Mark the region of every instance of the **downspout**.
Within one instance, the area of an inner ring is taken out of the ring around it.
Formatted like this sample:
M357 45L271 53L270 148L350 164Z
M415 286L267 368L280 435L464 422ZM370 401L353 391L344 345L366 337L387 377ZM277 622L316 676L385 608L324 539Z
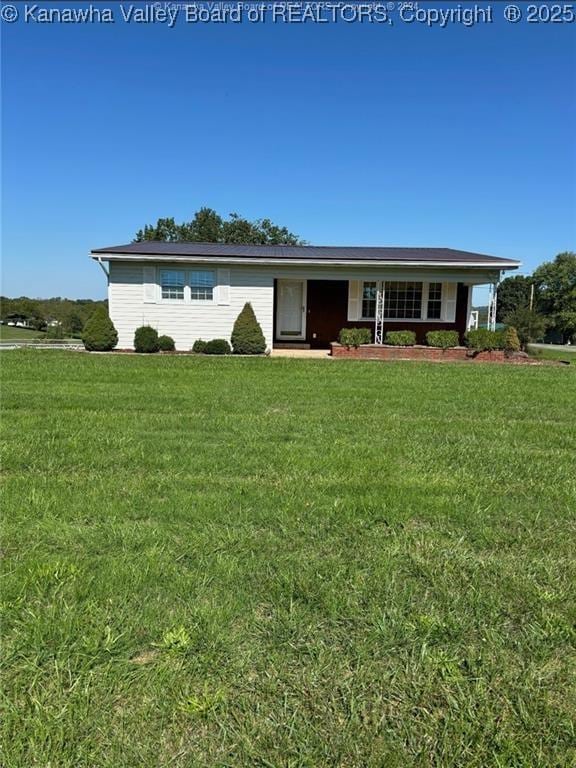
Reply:
M107 294L108 312L110 312L110 274L104 265L100 256L97 257L97 262L102 270L106 276L107 280Z
M100 256L97 258L97 262L105 274L107 278L108 280L109 278L109 272L104 265Z

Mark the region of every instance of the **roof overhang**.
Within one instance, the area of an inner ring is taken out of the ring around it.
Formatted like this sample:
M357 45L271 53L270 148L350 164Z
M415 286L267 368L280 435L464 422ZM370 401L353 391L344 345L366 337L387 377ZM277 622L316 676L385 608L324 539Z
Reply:
M499 271L511 270L519 267L521 262L510 260L500 260L496 263L492 260L465 261L427 260L420 261L410 260L349 260L327 259L269 258L232 257L192 255L156 254L141 254L97 251L90 254L91 258L97 261L116 261L184 263L215 263L248 265L287 266L342 267L360 267L364 268L383 267L423 268L449 268L453 267L477 269L489 269Z

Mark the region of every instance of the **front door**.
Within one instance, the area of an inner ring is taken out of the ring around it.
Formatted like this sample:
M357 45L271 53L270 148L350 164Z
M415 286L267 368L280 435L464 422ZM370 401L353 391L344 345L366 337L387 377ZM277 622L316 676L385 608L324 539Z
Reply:
M278 339L287 340L304 340L306 332L305 324L306 312L306 280L284 280L278 279L277 284L278 293L277 298L277 313L276 334Z
M329 348L331 342L337 341L340 330L350 324L347 320L348 290L348 280L309 280L307 287L307 330L308 338L313 348ZM369 322L362 325L370 325Z

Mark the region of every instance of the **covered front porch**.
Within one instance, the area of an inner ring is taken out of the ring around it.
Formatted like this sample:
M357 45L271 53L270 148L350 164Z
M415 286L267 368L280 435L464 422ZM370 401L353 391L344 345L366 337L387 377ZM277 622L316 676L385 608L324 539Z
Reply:
M474 281L447 280L445 275L432 276L404 279L312 279L304 277L277 278L274 282L274 348L328 349L331 342L337 340L340 330L345 327L366 327L371 329L373 342L383 343L387 330L413 330L418 343L425 343L426 333L431 330L456 330L462 340L472 321L472 286L486 283L485 279ZM490 315L495 319L495 291L492 311Z

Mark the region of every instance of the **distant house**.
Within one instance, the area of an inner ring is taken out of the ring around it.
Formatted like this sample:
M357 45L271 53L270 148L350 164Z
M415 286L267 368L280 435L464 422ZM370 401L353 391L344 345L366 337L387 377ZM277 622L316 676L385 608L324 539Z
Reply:
M196 339L230 338L233 324L246 301L251 303L261 325L269 347L286 345L324 348L334 341L343 327L370 327L378 343L388 329L415 330L419 342L430 329L453 329L464 335L470 318L473 285L497 285L503 271L518 268L517 261L447 248L278 246L203 243L174 243L146 241L93 250L90 257L100 262L108 276L109 313L119 334L119 348L132 348L135 328L146 323L173 337L179 350L189 350Z
M30 318L26 315L17 313L13 313L6 316L2 322L6 325L16 327L25 328L29 327Z

